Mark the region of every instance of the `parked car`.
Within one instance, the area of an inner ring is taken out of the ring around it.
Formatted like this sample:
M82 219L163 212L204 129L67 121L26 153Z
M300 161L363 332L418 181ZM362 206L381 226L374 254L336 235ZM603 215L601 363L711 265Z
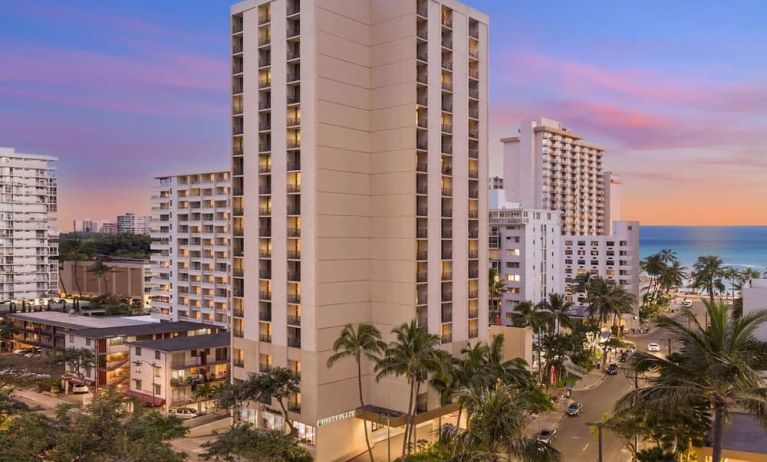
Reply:
M576 402L574 402L570 404L566 410L566 414L569 416L579 416L583 411L583 407L582 403Z
M537 441L548 444L551 444L556 437L557 429L543 429L536 437Z
M649 343L647 347L648 351L653 352L659 352L660 350L660 345L657 343Z
M606 373L609 375L617 375L619 371L619 365L614 363L607 366Z
M177 408L171 409L169 413L183 419L189 419L201 416L204 414L200 412L193 408L184 407Z
M684 299L682 302L682 306L687 308L691 307L693 303L692 301L688 299Z
M89 389L87 385L79 385L75 384L72 388L72 393L77 394L81 394L88 393Z
M620 354L619 359L618 357L619 362L626 362L630 356L631 353L629 351L625 351Z

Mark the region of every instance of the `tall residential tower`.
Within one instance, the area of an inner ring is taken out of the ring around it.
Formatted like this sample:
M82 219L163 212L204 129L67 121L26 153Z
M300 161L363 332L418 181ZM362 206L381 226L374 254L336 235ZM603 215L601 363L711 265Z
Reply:
M289 410L301 437L315 446L316 461L338 460L364 450L363 423L358 412L356 369L350 361L326 368L333 342L347 323L373 323L388 339L392 328L413 320L441 338L444 349L456 353L469 342L487 337L487 57L487 16L453 0L248 0L232 7L233 325L233 378L275 366L286 366L301 376L301 392L289 398ZM393 378L374 381L371 364L364 364L363 393L375 410L395 413L406 410L409 392L406 382ZM242 418L270 427L282 425L276 406L243 408ZM440 415L438 395L425 390L418 398L418 409ZM371 425L373 442L380 441L388 432Z
M57 183L52 163L58 159L48 156L18 153L12 148L0 148L0 301L32 300L58 295L58 230L55 226L57 207Z
M504 162L504 185L507 200L519 203L521 208L553 210L559 210L562 220L562 235L603 235L609 233L610 226L605 207L606 185L605 174L610 178L610 172L605 173L603 166L604 149L584 141L581 136L565 128L561 122L543 118L537 120L521 122L518 136L502 139Z

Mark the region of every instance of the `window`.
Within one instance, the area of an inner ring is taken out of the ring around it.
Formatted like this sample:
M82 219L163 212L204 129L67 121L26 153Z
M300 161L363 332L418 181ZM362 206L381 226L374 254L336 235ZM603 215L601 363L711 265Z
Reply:
M160 360L161 358L161 352L159 351L155 351L155 358L156 360Z
M137 374L141 374L142 369L142 365L141 362L136 362L135 365L135 371Z
M520 281L520 275L518 274L508 274L506 275L507 281L513 282L516 282Z
M518 287L511 287L507 289L507 293L512 294L520 294L520 288Z
M512 249L507 249L507 255L510 256L519 256L520 254L520 250L519 248L516 248Z
M141 347L135 347L135 355L137 356L141 356Z
M91 346L91 340L90 338L86 338L86 346Z
M142 380L136 379L135 380L135 389L140 391L142 388Z
M506 262L506 268L518 268L520 267L520 263L518 262Z
M161 385L159 384L154 384L153 387L154 387L153 392L156 395L161 395Z
M156 366L153 366L154 373L154 377L159 378L160 376L160 372L161 368Z
M74 343L74 335L69 335L69 341L70 343Z

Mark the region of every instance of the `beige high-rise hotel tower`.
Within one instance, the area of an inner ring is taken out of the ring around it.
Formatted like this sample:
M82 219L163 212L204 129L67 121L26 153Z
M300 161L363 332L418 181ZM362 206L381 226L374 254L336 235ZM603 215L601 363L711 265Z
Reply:
M356 368L352 360L325 367L334 342L346 323L373 323L389 341L391 328L414 319L442 339L444 349L457 353L466 344L487 338L487 71L488 23L486 15L452 0L248 0L232 7L232 189L233 193L232 290L233 379L281 365L301 375L301 393L291 397L288 405L300 438L311 446L317 461L345 460L365 450L362 414L358 411ZM368 424L374 444L386 444L386 437L403 432L396 414L406 410L409 390L404 380L391 377L375 382L371 364L364 364L363 388L369 414L380 413L382 424ZM243 407L239 416L262 427L280 428L281 418L277 404ZM420 432L427 432L442 413L437 393L430 389L418 398Z

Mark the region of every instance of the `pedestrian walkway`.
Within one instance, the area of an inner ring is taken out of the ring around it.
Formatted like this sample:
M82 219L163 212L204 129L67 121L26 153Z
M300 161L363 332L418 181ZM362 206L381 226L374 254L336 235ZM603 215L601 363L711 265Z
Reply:
M565 413L566 409L572 401L572 400L563 396L554 403L555 409L552 411L536 415L526 426L523 432L524 436L534 436L544 429L557 428Z
M589 390L595 388L601 384L605 380L606 374L600 369L596 368L591 371L584 376L573 386L572 391L582 391Z

